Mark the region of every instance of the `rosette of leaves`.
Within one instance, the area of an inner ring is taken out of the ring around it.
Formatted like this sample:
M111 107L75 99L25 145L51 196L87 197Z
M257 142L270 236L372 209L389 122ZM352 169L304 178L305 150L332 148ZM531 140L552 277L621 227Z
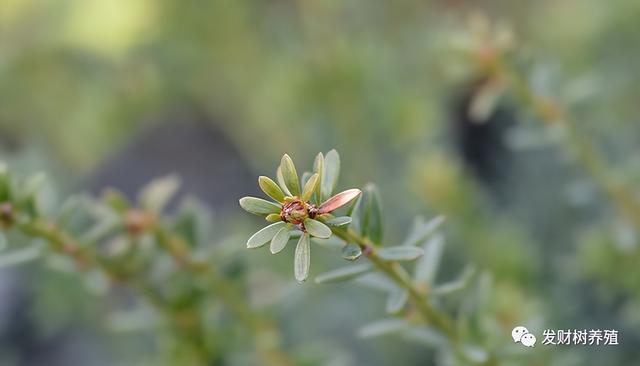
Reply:
M257 232L248 239L247 248L259 248L270 242L270 251L274 254L281 252L292 238L299 237L295 251L294 270L296 280L303 283L308 277L310 262L310 237L326 239L332 235L331 226L341 226L350 224L351 220L348 216L337 217L331 213L353 200L361 194L360 189L351 189L332 195L338 178L340 167L339 153L332 149L324 156L321 152L316 156L312 172L305 173L300 180L294 163L288 154L284 154L276 173L277 182L265 176L259 176L258 181L261 190L274 201L253 197L243 197L239 202L241 207L250 213L265 217L270 224Z

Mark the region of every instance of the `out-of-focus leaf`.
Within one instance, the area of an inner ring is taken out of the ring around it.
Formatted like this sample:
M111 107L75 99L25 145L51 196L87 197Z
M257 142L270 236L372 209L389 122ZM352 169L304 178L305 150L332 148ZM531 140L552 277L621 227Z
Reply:
M348 266L331 271L321 274L316 277L315 282L320 284L323 283L332 283L345 281L353 279L369 272L372 270L372 266L369 264L362 264L358 265L354 265Z
M6 236L5 237L4 233L0 232L0 251L2 251L7 248L8 242Z
M369 338L398 333L408 330L411 325L407 320L403 319L384 319L376 321L364 326L357 331L358 336L362 338Z
M332 150L327 153L324 159L324 168L322 176L321 185L321 192L323 201L328 199L331 195L336 186L339 175L340 167L340 159L339 155L336 150Z
M505 88L505 84L494 78L484 83L473 95L468 111L468 116L474 123L485 123L494 111L501 97L504 93Z
M319 207L319 211L321 214L328 213L341 207L356 198L362 192L358 189L350 189L337 194L326 201Z
M427 222L425 222L424 218L420 216L415 218L413 227L410 233L402 245L407 246L419 246L442 225L445 221L445 217L441 215L434 218Z
M0 162L0 202L10 201L10 183L8 171L7 167L4 163Z
M35 195L42 187L46 183L47 177L45 173L42 172L29 176L19 190L18 189L20 199L26 199L31 197Z
M240 206L246 211L250 213L262 216L266 216L270 214L279 214L281 209L280 205L259 198L253 197L245 197L239 200Z
M395 247L391 247L383 248L379 249L377 253L380 258L384 260L393 261L410 261L414 260L418 258L424 254L424 250L420 248L416 247L397 246Z
M459 276L456 280L442 284L437 286L432 289L432 294L440 296L445 295L464 290L470 283L475 274L476 270L474 266L470 265L465 268L465 269Z
M37 245L27 247L0 254L0 268L4 268L21 264L32 261L38 258L41 254L41 247Z
M408 290L401 288L397 288L390 293L387 299L386 306L386 312L390 314L397 314L403 309L407 302L409 295Z
M307 232L312 236L320 238L329 238L332 233L330 228L321 222L313 219L308 218L304 220L304 226Z
M444 245L444 237L441 235L435 235L426 242L423 247L425 253L419 260L416 265L414 279L415 277L416 282L423 283L430 285L434 283L442 256Z
M382 220L382 210L379 193L377 188L374 184L370 183L364 187L364 195L366 198L366 205L364 209L364 219L365 235L375 243L380 244L382 240L383 231Z
M273 199L278 202L283 203L285 195L281 188L274 181L268 177L264 176L260 176L258 179L258 183L263 192Z
M304 202L308 201L316 190L319 179L319 175L316 173L312 175L311 175L304 185L303 192L301 198Z
M369 288L377 291L381 291L387 293L393 291L397 286L393 281L386 277L382 274L377 272L372 272L356 279L355 281L359 284Z
M347 216L342 216L340 217L335 217L326 221L325 224L329 226L338 227L342 226L347 225L352 222L352 218Z
M111 216L109 217L105 217L97 222L87 231L81 236L81 242L94 243L105 237L117 228L121 226L121 221L116 217Z
M272 254L276 254L283 250L288 242L290 238L291 229L294 227L290 224L285 224L285 226L280 229L272 239L270 246L270 250Z
M102 196L102 200L105 204L113 209L116 213L123 214L131 208L131 204L124 194L117 190L113 188L108 188L103 191Z
M489 358L488 352L484 349L478 346L472 345L466 345L462 347L462 350L468 359L476 364L483 364L487 362Z
M262 246L271 240L277 233L280 229L286 225L284 222L278 222L270 225L260 230L248 239L247 248L253 249L254 248L258 248Z
M161 212L177 192L180 186L180 178L176 175L168 175L168 176L154 180L145 186L139 193L138 200L143 208L152 212Z
M289 155L286 154L282 157L280 166L283 179L285 185L292 194L296 196L300 196L300 188L298 175L294 164L292 160Z
M310 242L308 234L303 234L300 238L296 247L295 253L294 268L294 273L295 277L298 282L304 282L308 278L310 263Z
M342 249L342 258L343 258L350 261L354 261L358 259L362 254L362 251L360 247L356 244L352 243L347 243Z
M322 201L322 181L324 173L324 157L322 153L318 153L314 161L313 172L319 175L319 184L317 185L315 193L316 193L315 198L316 204L319 205Z
M439 333L429 327L423 326L412 326L403 333L404 338L424 344L430 347L441 347L447 342L445 338Z

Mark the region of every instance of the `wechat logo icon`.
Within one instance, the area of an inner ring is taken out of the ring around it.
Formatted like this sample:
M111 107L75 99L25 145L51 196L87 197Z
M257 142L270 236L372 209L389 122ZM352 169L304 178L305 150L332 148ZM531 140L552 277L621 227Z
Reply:
M536 337L528 331L527 327L521 326L516 326L512 331L512 337L515 343L520 343L526 347L534 347L536 341Z

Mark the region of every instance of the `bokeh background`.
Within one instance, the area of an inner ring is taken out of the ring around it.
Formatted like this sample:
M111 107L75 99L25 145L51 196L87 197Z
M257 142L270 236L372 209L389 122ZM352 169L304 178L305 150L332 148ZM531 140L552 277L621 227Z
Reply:
M471 262L494 283L488 295L496 337L507 338L513 325L526 322L541 335L543 329L619 329L621 346L551 348L548 363L555 365L631 365L640 362L640 250L638 239L640 195L640 71L640 5L637 1L543 0L533 2L444 0L358 1L312 0L243 1L115 0L1 0L0 5L0 158L22 172L45 171L61 195L78 191L98 192L106 186L116 186L130 195L152 178L174 172L182 176L184 192L191 192L211 208L218 237L241 245L260 223L247 218L237 206L237 198L256 192L255 176L272 175L281 155L287 151L300 164L310 166L315 153L335 148L342 154L341 188L377 182L384 201L385 243L401 242L415 215L446 215L447 252L440 277L447 279ZM83 288L73 276L50 270L51 264L36 262L0 272L0 365L143 365L155 351L148 334L113 324L113 304ZM269 303L284 332L285 345L311 365L430 365L433 355L428 347L392 337L358 340L354 330L384 313L384 299L371 291L351 285L325 287L311 283L297 287L292 279L290 254L274 257L249 251L244 259L257 303ZM339 266L341 259L333 253L316 250L311 275Z

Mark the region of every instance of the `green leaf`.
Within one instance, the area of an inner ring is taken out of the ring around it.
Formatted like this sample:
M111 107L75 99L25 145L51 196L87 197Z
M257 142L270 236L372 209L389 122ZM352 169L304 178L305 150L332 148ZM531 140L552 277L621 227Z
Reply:
M305 233L300 238L297 244L295 251L294 271L295 277L298 282L304 282L308 278L310 263L310 241L309 235Z
M301 197L302 201L308 201L316 190L319 179L319 175L316 173L309 178L304 187L303 192Z
M283 250L288 242L290 238L290 232L294 225L287 224L279 230L275 235L271 241L270 250L272 254L276 254Z
M413 227L410 233L402 245L407 246L418 246L422 244L426 239L436 232L436 230L446 221L445 217L441 215L434 218L427 222L426 223L424 218L420 216L416 217Z
M274 213L272 214L268 214L265 219L269 222L275 222L282 221L282 220L279 214Z
M247 243L247 248L253 249L254 248L258 248L270 241L285 224L284 222L278 222L270 225L260 230L250 237Z
M364 220L365 235L375 243L380 244L382 240L383 231L382 222L382 211L379 192L377 188L374 184L370 183L365 186L363 195L366 197L366 206Z
M352 218L352 222L350 226L353 230L359 234L365 236L363 231L364 227L364 220L363 209L365 197L361 195L357 197L346 214Z
M352 218L347 216L342 216L340 217L335 217L328 220L324 222L326 225L334 227L338 227L350 224L352 222Z
M364 338L369 338L376 337L384 335L393 334L405 331L410 327L410 323L404 319L382 319L369 324L359 329L357 333L359 337Z
M131 208L131 204L123 193L113 188L106 188L102 193L102 201L107 205L114 211L119 214L123 214Z
M280 213L281 207L278 205L260 198L250 197L245 197L239 200L240 206L246 211L250 213L262 216L266 216L273 213Z
M290 197L294 196L289 190L287 187L283 176L281 167L279 166L276 171L276 175L278 184L285 194L286 196Z
M7 167L4 163L0 162L0 202L10 201L10 182L9 175Z
M324 283L332 283L346 281L358 277L371 271L373 267L369 264L363 264L359 265L353 265L341 268L321 274L316 277L315 282L319 284Z
M390 293L386 303L386 312L390 314L397 314L403 309L407 302L409 295L408 290L400 288L396 288Z
M41 254L41 249L39 245L32 246L20 249L7 253L3 253L0 257L0 268L10 267L28 262L37 259Z
M431 328L423 326L417 327L414 326L409 328L403 333L403 337L409 340L421 343L430 347L438 348L446 345L447 341L442 335Z
M362 254L362 251L360 247L356 244L352 243L347 243L342 249L342 258L350 261L354 261L358 259Z
M379 249L377 253L380 258L384 260L391 261L411 261L416 259L423 255L424 253L423 249L417 247L395 246L396 247L391 247Z
M432 289L432 293L439 296L446 295L464 290L469 284L473 278L476 272L476 268L472 265L468 265L456 280L437 286Z
M276 201L282 203L284 202L285 195L281 188L271 179L265 176L260 176L258 179L258 183L263 192Z
M6 236L5 237L4 233L0 232L0 251L2 251L7 248L8 242Z
M319 238L328 238L331 236L332 232L330 228L321 222L313 219L308 218L304 220L304 226L307 232L312 236Z
M286 186L293 195L298 196L300 195L300 191L299 180L297 172L294 164L292 160L289 155L285 154L282 158L280 167L285 186Z
M301 186L304 187L309 178L313 175L311 174L313 173L306 171L302 174L301 182Z
M316 190L316 196L315 198L317 206L322 202L322 180L324 169L324 157L322 153L318 153L314 161L313 171L319 175L319 183Z
M340 159L339 155L336 150L332 150L327 153L324 159L324 168L322 176L321 184L321 188L322 202L330 197L331 197L332 193L335 188L339 176L340 166Z
M416 265L414 278L416 282L432 285L434 282L442 256L444 245L444 237L441 235L435 235L426 242L423 247L425 255L420 258Z
M143 187L139 194L138 200L143 208L152 212L161 212L178 190L180 186L180 179L175 175L170 175L152 181L144 187Z

